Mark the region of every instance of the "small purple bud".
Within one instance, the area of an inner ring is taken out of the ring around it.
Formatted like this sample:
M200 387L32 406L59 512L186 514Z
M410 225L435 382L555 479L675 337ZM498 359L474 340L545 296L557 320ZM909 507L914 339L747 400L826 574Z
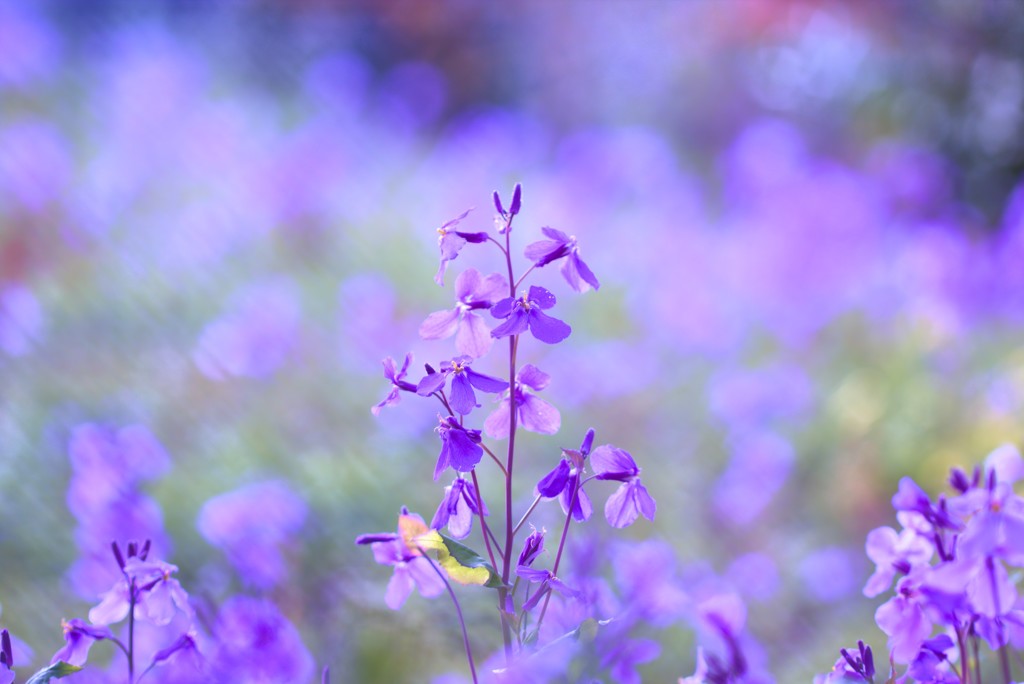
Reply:
M846 648L841 648L840 653L854 671L859 673L861 670L861 664L850 654Z
M3 662L8 668L13 669L14 666L13 655L11 640L7 629L0 630L0 662Z
M524 542L524 547L519 557L517 566L531 566L534 561L544 549L544 540L545 530L538 531L534 529Z
M517 183L514 189L509 211L509 215L514 216L519 213L521 206L521 184Z
M501 202L500 197L498 191L494 190L493 197L495 207L499 215L505 216L505 211Z
M594 428L590 428L587 432L581 444L580 451L584 457L590 453L595 436L595 432Z
M870 646L865 646L862 640L858 642L862 650L862 656L864 664L864 674L871 679L875 674L875 669L872 650Z
M151 540L147 539L144 543L139 553L140 559L144 561L147 559L151 546Z
M976 487L980 484L981 476L981 470L979 465L975 465L973 470L972 481L972 486Z
M138 546L136 542L133 541L128 543L127 548L127 556L130 558L138 556Z
M436 370L429 364L424 363L424 366L425 370L428 375L436 374Z
M125 566L125 561L123 556L116 541L111 542L111 547L116 560L118 564L120 569L123 570Z
M970 483L965 472L959 468L953 468L950 473L949 482L953 488L961 493L965 493L970 487Z
M994 491L997 481L996 472L993 468L988 471L987 488L990 492Z

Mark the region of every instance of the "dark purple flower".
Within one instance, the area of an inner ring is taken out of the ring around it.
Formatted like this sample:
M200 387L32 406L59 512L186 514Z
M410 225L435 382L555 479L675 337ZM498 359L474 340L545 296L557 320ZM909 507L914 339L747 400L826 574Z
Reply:
M0 631L0 684L10 684L14 681L15 675L13 668L14 664L11 640L8 630L4 629Z
M526 364L517 371L515 392L516 400L517 426L532 432L551 435L557 433L561 425L560 414L556 408L527 390L540 391L547 387L550 381L550 376L531 364ZM508 391L506 391L499 405L484 422L484 432L494 439L502 439L508 437L510 430L510 416Z
M443 339L455 334L456 349L459 353L476 358L484 356L493 344L493 339L483 318L474 312L483 309L489 309L508 289L508 284L502 276L496 273L483 278L476 269L470 268L460 274L455 283L456 306L452 309L434 312L420 325L419 334L424 340L434 340Z
M536 339L549 344L555 344L565 339L571 332L571 327L562 321L547 315L543 311L552 307L556 302L555 295L540 286L531 286L529 292L515 299L509 297L498 302L490 310L494 317L508 320L491 331L492 337L497 338L521 334L528 328Z
M439 418L440 422L435 430L442 440L442 446L434 472L435 482L443 471L450 466L458 472L469 472L480 462L483 452L479 430L465 429L454 417Z
M62 628L66 644L54 654L51 663L63 661L72 665L81 666L85 664L90 648L95 641L112 638L112 634L107 627L91 625L77 618L62 622Z
M361 545L370 544L377 563L392 566L394 571L385 593L385 602L392 610L399 610L415 587L424 598L434 598L445 591L445 583L432 566L432 561L423 555L423 551L417 543L417 538L432 531L419 515L409 513L404 506L399 516L397 533L370 534L362 535L356 538L356 543Z
M499 392L508 387L509 382L474 371L470 366L473 360L470 356L460 356L442 363L439 371L429 373L419 383L415 392L422 396L428 396L443 389L449 376L453 379L449 401L452 408L460 414L466 415L478 406L473 388L490 393Z
M549 227L543 227L542 231L549 239L532 243L525 248L525 257L534 262L535 267L541 267L565 257L561 270L562 275L573 290L580 293L585 292L591 288L599 290L599 283L596 277L579 255L577 240L575 236L571 236Z
M404 380L413 357L411 352L406 355L402 368L396 370L396 365L393 357L386 357L383 361L384 377L391 382L391 389L388 395L371 409L373 415L379 415L382 408L397 405L400 400L400 391L416 392L416 385Z
M953 684L961 681L949 669L949 659L947 652L952 651L955 645L951 637L945 634L941 634L925 641L917 655L908 667L907 674L912 677L914 681L938 684Z
M467 210L457 217L444 223L437 230L439 236L438 243L440 251L440 264L434 279L437 284L443 286L444 275L449 262L457 257L461 249L468 243L482 243L488 239L488 234L484 232L471 233L453 230L456 225L467 216L471 210Z
M208 542L224 551L245 583L263 589L274 588L287 578L287 568L281 548L301 526L306 518L307 508L302 498L283 482L270 481L251 484L209 499L201 508L196 525L200 533Z
M594 430L590 429L586 434L579 450L563 449L561 459L554 469L545 475L538 483L536 487L538 494L547 498L558 497L563 512L568 514L571 505L573 518L581 522L588 520L592 513L592 504L582 485L578 485L585 460L590 451L594 437Z
M454 539L462 539L470 534L473 516L479 514L481 509L478 505L478 497L476 489L472 483L458 476L450 486L445 487L445 495L440 504L431 523L431 528L438 530L446 526ZM485 504L482 514L489 515Z
M606 502L605 513L607 521L614 527L621 528L632 524L640 514L653 521L656 510L656 503L639 479L640 469L628 452L611 445L603 445L595 449L591 457L591 463L597 479L618 481L622 483Z

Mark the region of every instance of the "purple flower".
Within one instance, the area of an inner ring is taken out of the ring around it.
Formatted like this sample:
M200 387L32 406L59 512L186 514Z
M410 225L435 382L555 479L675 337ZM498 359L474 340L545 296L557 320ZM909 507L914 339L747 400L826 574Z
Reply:
M114 638L108 627L99 627L91 625L77 618L62 622L62 628L66 644L54 654L51 663L62 661L78 666L84 665L87 659L90 648L95 641Z
M11 640L8 630L4 629L0 631L0 684L10 684L14 681L15 675L13 668L14 664Z
M845 648L840 649L841 656L836 662L831 672L815 678L814 684L838 684L842 682L873 682L875 673L873 654L870 646L866 646L863 641L858 641L858 650L855 655Z
M558 497L563 512L568 514L571 505L573 518L581 522L588 520L592 513L592 505L588 496L579 481L586 457L590 452L594 437L594 430L590 429L586 434L579 450L562 449L562 459L555 468L544 476L536 486L537 493L547 498Z
M876 569L862 591L867 598L876 596L889 588L897 572L907 574L914 568L927 566L935 550L930 542L912 529L905 529L898 533L890 527L881 527L873 530L868 534L866 545L866 553L871 560L876 563Z
M204 680L203 674L206 670L207 663L198 649L195 632L191 630L180 635L177 640L169 646L158 651L152 656L152 665L163 665L174 663L188 665L183 669L191 675L188 682L198 676Z
M934 684L956 684L961 681L949 670L949 659L947 652L953 650L955 645L951 637L945 634L941 634L924 642L921 649L908 667L907 674L918 682L928 682Z
M920 576L915 574L904 577L897 584L896 595L876 610L875 619L880 629L888 635L888 645L895 663L909 663L916 655L921 646L931 633L932 623L925 610L926 598L920 590Z
M416 542L418 536L431 532L419 515L412 514L404 506L399 516L397 533L365 534L356 538L356 543L361 545L370 544L377 563L392 566L394 571L385 593L385 604L394 611L400 609L415 587L424 598L433 598L444 592L445 588L444 582Z
M435 482L442 472L450 466L458 472L469 472L478 464L482 457L483 451L479 430L466 429L453 417L439 418L440 424L435 430L442 440L442 446L434 472Z
M501 218L506 219L514 216L519 213L521 206L521 184L517 183L514 188L511 203L508 211L504 210L498 191L493 191L493 199L496 211Z
M531 532L527 537L517 563L518 567L529 567L544 550L544 538L546 533L543 529L539 531L534 527Z
M556 590L561 594L569 598L580 598L580 593L568 586L548 570L535 569L525 566L518 566L515 572L518 576L531 582L541 584L538 588L522 606L523 612L530 612L549 591Z
M221 318L209 324L202 333L194 355L195 362L203 374L214 380L221 380L229 376L259 378L271 375L285 362L298 343L301 321L301 310L298 293L294 284L283 278L252 286L236 295L228 312Z
M484 232L471 233L452 230L456 225L467 216L471 210L467 210L457 217L444 223L437 230L439 236L438 243L440 251L440 264L434 280L437 284L443 286L443 278L449 262L457 257L461 249L468 243L482 243L488 239L488 234Z
M466 415L478 406L473 388L490 393L499 392L508 387L509 382L474 371L470 366L473 360L470 356L460 356L441 363L440 372L430 372L419 383L415 392L422 396L428 396L443 389L448 377L452 376L452 385L449 401L452 408L460 414Z
M562 275L573 290L580 293L585 292L592 287L595 291L599 289L599 283L596 277L580 257L576 237L568 235L550 227L543 227L542 231L549 239L532 243L525 248L525 257L534 262L535 267L541 267L563 258L566 259L561 268Z
M489 309L508 289L508 284L502 276L496 273L483 278L476 269L470 268L460 274L455 283L456 306L452 309L434 312L427 317L419 327L419 336L426 340L434 340L443 339L455 334L456 349L459 353L476 358L484 356L491 348L493 340L484 319L475 312L482 309Z
M383 361L384 377L392 382L391 389L388 395L371 409L373 415L379 415L381 408L397 405L400 400L400 391L415 392L417 387L409 382L404 380L413 357L411 352L406 355L402 368L397 371L395 362L392 357L386 357Z
M217 650L210 660L217 672L216 681L249 682L308 682L314 672L314 663L297 630L286 617L282 615L274 603L268 600L239 596L230 599L224 603L217 617L214 632L218 645Z
M305 502L284 482L270 481L248 485L212 498L203 505L197 520L197 529L208 542L223 550L244 581L261 589L268 589L279 585L286 577L287 571L281 547L301 526L306 518L307 508Z
M515 388L517 423L519 427L532 432L551 435L557 433L561 425L560 413L554 406L527 391L526 387L536 392L545 389L550 381L550 376L531 364L526 364L517 371ZM497 409L490 414L484 423L484 432L494 439L503 439L509 436L510 428L509 396L507 389Z
M96 625L108 625L121 621L128 615L131 592L135 592L135 619L143 620L157 626L168 625L178 609L190 617L193 612L185 592L176 579L170 577L177 571L177 567L159 560L147 561L145 551L139 556L129 555L123 567L125 577L117 582L102 598L100 603L89 611L89 620Z
M622 483L606 502L605 511L606 518L610 525L617 528L625 527L633 523L640 514L653 522L656 510L656 503L639 480L640 469L628 452L611 445L603 445L595 449L591 457L591 463L597 479L618 481Z
M500 301L491 308L491 312L494 317L507 320L491 331L492 337L497 338L520 334L528 328L536 339L549 344L555 344L567 338L571 332L570 326L558 319L549 316L542 311L552 307L556 302L555 295L540 286L531 286L529 292L515 299L510 297Z
M431 528L438 530L446 526L454 539L462 539L470 534L473 516L480 513L481 509L478 505L478 497L476 489L472 483L458 476L450 486L445 487L445 495L440 504L431 523ZM485 504L482 514L489 515Z

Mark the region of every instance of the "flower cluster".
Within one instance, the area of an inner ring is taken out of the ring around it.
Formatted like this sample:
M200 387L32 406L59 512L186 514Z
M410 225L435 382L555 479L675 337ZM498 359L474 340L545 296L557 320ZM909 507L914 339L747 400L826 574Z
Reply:
M594 611L596 597L565 582L561 566L571 522L587 522L593 509L588 491L595 481L610 481L619 485L605 502L605 518L613 528L627 527L641 516L653 521L657 504L640 479L641 470L630 453L609 443L594 447L595 431L588 431L578 449L555 449L550 471L535 484L535 500L524 513L514 515L515 435L519 429L550 436L561 429L561 414L552 404L536 395L550 384L552 376L531 363L519 364L527 338L552 346L570 337L572 326L552 314L558 302L555 294L543 287L523 283L530 272L558 262L569 288L580 293L600 287L597 278L581 258L577 238L548 227L542 229L545 239L528 244L523 252L531 266L516 279L511 240L513 221L522 208L522 189L517 184L507 210L498 193L494 193L496 236L488 231L467 232L456 228L470 215L466 211L438 228L440 261L435 280L440 286L447 268L468 245L491 245L501 253L507 265L507 278L497 273L485 276L472 267L461 272L455 282L455 306L432 313L420 324L419 335L428 341L455 337L455 356L424 367L426 374L417 381L408 379L413 356L408 353L400 367L390 356L384 360L384 377L391 383L388 395L371 409L374 414L398 404L403 393L436 399L442 408L435 431L441 444L432 476L435 481L450 468L455 478L446 486L430 526L403 507L396 532L362 535L355 542L371 546L377 562L394 568L384 596L387 607L399 609L415 589L427 599L449 592L461 624L471 675L477 681L474 657L458 599L449 582L495 588L497 620L504 641L503 663L490 668L508 679L512 672L531 672L535 678L559 637L576 632ZM545 531L533 528L523 541L516 538L539 504L558 498L564 515L558 547L550 566L542 567ZM508 340L508 376L498 377L481 371L496 342ZM486 503L479 479L496 474L503 482L504 500L497 506ZM628 671L647 658L643 648L623 660L615 656L603 664L613 672ZM483 550L479 553L459 541L469 537L477 518ZM476 412L486 394L497 395L495 408L482 421ZM484 440L507 440L504 456ZM559 634L543 628L550 608ZM625 620L609 631L623 644Z
M995 655L1004 683L1012 682L1009 648L1024 648L1024 601L1016 588L1024 563L1024 498L1015 493L1014 484L1024 478L1024 460L1016 448L1006 444L990 454L983 465L969 474L954 468L948 479L953 491L933 499L910 478L902 478L892 502L900 528L880 527L870 532L866 544L867 556L877 565L863 590L871 598L892 590L894 594L877 609L874 617L880 629L888 636L889 662L907 668L898 678L894 673L889 681L910 682L971 682L981 684L983 671L979 646L984 643ZM844 681L874 681L874 664L870 648L859 645L860 656L855 657L844 651L832 672L817 679L821 683Z

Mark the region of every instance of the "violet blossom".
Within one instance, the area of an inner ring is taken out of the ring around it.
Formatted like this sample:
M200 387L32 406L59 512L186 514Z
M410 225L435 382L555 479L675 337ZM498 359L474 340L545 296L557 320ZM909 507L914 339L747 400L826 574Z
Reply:
M474 359L464 355L442 363L438 372L429 372L418 384L416 391L420 396L428 396L443 389L448 378L452 378L451 390L449 401L452 408L459 414L466 415L478 406L474 388L490 393L499 392L508 386L509 382L473 370L470 365Z
M456 304L454 308L435 312L429 315L419 327L419 336L426 340L435 340L444 339L454 334L456 350L461 354L477 358L484 356L490 349L493 343L489 328L482 317L475 312L485 309L490 309L508 289L508 285L504 277L496 273L483 278L476 269L470 268L458 275L455 285Z
M563 449L561 461L539 481L536 487L537 494L546 498L558 498L563 511L568 515L571 506L573 518L581 523L588 520L592 513L592 505L588 496L580 483L580 475L583 469L585 460L593 444L594 431L592 427L586 434L579 450Z
M434 472L435 482L443 471L450 466L458 472L470 472L479 462L484 454L479 430L466 429L453 417L439 418L439 425L435 429L442 441L442 446Z
M416 392L416 385L404 380L413 357L411 352L406 355L402 368L397 369L394 359L390 356L383 359L384 377L391 382L391 388L389 394L382 400L371 408L371 412L374 416L379 415L382 408L397 405L400 400L400 391Z
M507 320L491 331L491 337L498 338L520 334L529 329L536 339L549 344L555 344L567 338L571 332L571 326L542 312L556 305L556 298L550 291L538 286L531 286L528 292L517 298L508 297L498 302L490 309L494 317Z
M534 266L539 268L560 259L566 259L560 270L567 283L573 290L579 293L585 292L591 288L599 290L599 283L596 277L579 255L577 240L575 236L571 236L550 227L543 227L542 232L550 239L534 242L527 246L524 253L526 258L534 262Z
M458 476L451 484L445 488L445 494L430 525L432 529L440 529L447 526L452 537L456 539L462 539L469 535L472 525L473 517L483 511L483 515L489 515L484 503L482 510L478 504L478 493L472 483Z
M440 254L439 268L433 280L439 285L443 287L443 279L449 262L456 258L463 247L468 243L482 243L488 239L488 234L484 232L472 233L452 230L458 223L468 215L471 209L465 211L457 217L446 222L437 229Z
M415 587L424 598L433 598L444 592L445 584L430 560L416 542L418 536L431 532L419 515L410 513L404 506L399 516L397 533L364 534L356 538L356 544L363 545L370 544L376 563L393 566L394 571L386 589L385 604L394 611L400 609Z
M550 376L531 364L526 364L517 371L515 387L515 404L517 420L517 426L532 432L551 435L557 433L561 426L561 417L559 411L552 405L527 390L540 391L547 387L550 381ZM486 434L495 439L503 439L509 436L510 426L509 392L506 390L499 405L485 420L483 428Z
M591 455L591 461L597 480L614 480L622 483L606 502L605 513L608 523L617 528L625 527L633 523L640 514L653 522L656 511L656 503L639 479L640 469L628 452L611 445L601 445Z
M100 603L89 611L89 619L93 624L107 625L119 622L127 617L131 603L131 594L135 592L135 619L141 619L157 626L167 625L178 610L190 616L193 612L188 600L188 596L177 580L170 576L178 570L176 566L158 560L146 561L144 552L141 556L130 555L124 562L123 569L125 577L117 582L102 598Z
M213 631L218 647L209 660L215 671L215 682L309 682L314 670L314 663L296 628L280 611L274 603L266 599L238 596L227 600L220 608Z
M81 666L85 664L91 645L97 641L114 638L111 632L106 626L97 626L91 625L80 619L76 618L61 622L61 624L66 645L56 652L51 660L51 664L63 661L72 665Z

